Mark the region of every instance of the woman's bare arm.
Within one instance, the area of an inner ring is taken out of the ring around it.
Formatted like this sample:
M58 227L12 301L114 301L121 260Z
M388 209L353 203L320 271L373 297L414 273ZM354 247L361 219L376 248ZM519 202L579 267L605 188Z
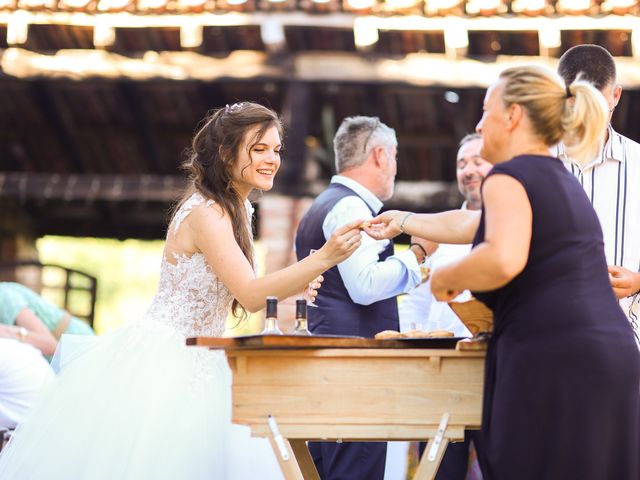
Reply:
M19 329L20 327L25 328L28 332L27 336L23 339L25 343L28 343L37 348L45 355L52 356L55 352L57 345L57 340L42 321L38 318L32 310L28 308L24 308L19 313L16 319L14 328ZM18 338L20 338L18 333Z
M467 210L455 210L434 214L415 214L408 212L394 210L385 212L370 221L370 225L365 228L366 233L378 240L392 238L402 233L430 240L438 243L459 244L466 244L471 243L479 224L480 212Z
M532 232L532 209L523 185L511 176L496 174L487 178L483 187L483 197L485 212L485 241L475 247L469 255L454 263L435 271L432 276L432 290L439 300L448 300L455 297L457 292L467 289L478 291L487 291L499 288L507 284L525 268L528 258Z
M221 211L217 205L195 208L187 220L197 249L202 252L216 275L226 286L243 307L252 313L264 308L265 297L273 295L283 299L302 292L305 287L320 274L332 267L352 254L360 244L361 239L359 227L360 221L350 223L339 229L325 245L315 253L288 267L261 277L256 277L252 268L235 239L229 217Z

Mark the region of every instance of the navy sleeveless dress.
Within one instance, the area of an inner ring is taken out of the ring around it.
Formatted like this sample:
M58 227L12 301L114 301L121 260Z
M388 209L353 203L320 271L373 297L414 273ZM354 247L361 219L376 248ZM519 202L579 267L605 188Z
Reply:
M640 354L630 324L620 308L610 287L599 221L582 188L559 160L551 157L527 155L496 165L489 175L502 174L512 176L524 186L532 207L533 225L529 257L524 270L507 285L494 291L474 293L494 312L494 330L487 353L482 429L478 450L485 480L640 480ZM484 210L473 246L484 241Z

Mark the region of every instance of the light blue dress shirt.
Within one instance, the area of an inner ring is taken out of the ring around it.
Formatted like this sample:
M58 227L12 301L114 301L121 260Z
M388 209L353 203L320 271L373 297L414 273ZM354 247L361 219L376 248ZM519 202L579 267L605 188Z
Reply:
M387 247L389 240L378 241L362 232L362 243L353 255L338 265L340 275L351 298L356 304L366 305L404 293L416 287L421 282L421 272L414 253L408 249L390 257L383 261L379 261L379 254ZM323 222L323 232L326 239L330 238L334 231L349 222L361 219L365 220L374 218L371 211L379 212L383 204L372 192L354 180L337 174L332 178L331 183L339 183L354 191L359 197L353 196L345 197L336 203Z
M404 332L415 329L426 331L441 330L453 331L456 337L472 337L471 333L453 311L446 302L437 301L431 291L430 279L410 292L399 304L399 315L400 331ZM463 258L471 252L471 244L441 244L437 250L427 259L427 264L433 274L437 269ZM469 300L473 295L467 289L452 301L461 302ZM467 210L467 201L461 205L461 210Z
M415 329L426 331L445 330L453 332L456 337L472 337L471 333L449 306L447 302L437 301L431 291L430 279L413 290L400 302L399 313L400 331L404 332ZM470 253L472 245L456 244L441 244L438 249L430 258L428 264L432 272L464 257ZM452 301L461 302L470 300L473 295L467 289Z

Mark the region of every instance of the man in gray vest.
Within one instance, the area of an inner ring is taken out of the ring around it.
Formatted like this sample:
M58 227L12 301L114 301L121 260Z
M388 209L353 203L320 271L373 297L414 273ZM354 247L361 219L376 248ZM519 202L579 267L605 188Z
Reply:
M419 239L412 239L411 248L394 256L392 241L375 241L363 233L362 244L351 257L323 274L325 279L315 301L317 308L310 308L308 313L310 329L314 334L351 335L371 338L380 330L399 330L396 296L412 289L421 282L420 265L428 254ZM393 194L396 171L397 142L395 132L377 118L358 116L345 118L334 137L334 148L337 175L333 177L329 186L315 201L300 223L296 238L296 251L299 259L306 257L311 249L319 249L336 229L350 221L373 218ZM386 442L309 442L309 448L322 480L383 480L385 466Z

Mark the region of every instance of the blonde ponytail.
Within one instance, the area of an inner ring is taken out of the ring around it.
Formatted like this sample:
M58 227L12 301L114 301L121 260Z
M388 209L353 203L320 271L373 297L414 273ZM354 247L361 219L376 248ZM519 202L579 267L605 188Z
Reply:
M602 144L608 121L608 110L606 102L601 93L589 83L579 78L566 88L561 77L544 67L532 65L528 66L509 68L501 73L500 78L506 80L502 98L507 107L513 104L521 105L526 111L535 133L550 147L564 141L566 153L580 164L588 162L595 157Z
M581 165L583 165L596 158L603 145L605 134L609 119L607 102L601 93L590 83L579 78L566 88L572 95L566 99L561 119L561 123L564 134L562 138L567 155Z

